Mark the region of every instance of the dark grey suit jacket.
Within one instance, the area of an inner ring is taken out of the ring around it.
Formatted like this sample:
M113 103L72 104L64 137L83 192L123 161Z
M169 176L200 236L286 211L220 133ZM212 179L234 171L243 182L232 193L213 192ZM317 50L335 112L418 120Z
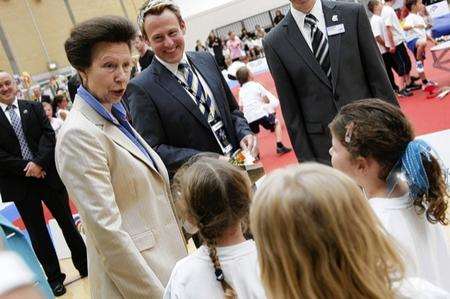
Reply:
M202 152L208 152L221 153L220 148L206 119L185 89L180 85L174 75L156 59L153 59L151 65L129 83L127 89L125 97L125 104L128 108L131 116L133 125L146 141L159 155L168 169L171 176L186 161L192 156ZM228 139L233 147L233 151L238 150L240 140L251 132L243 114L239 111L237 103L219 69L212 55L206 52L187 52L188 58L207 83L212 92L227 134Z
M275 82L288 132L298 160L304 161L311 160L329 164L331 159L328 152L331 145L331 140L328 129L328 125L342 106L356 100L378 97L398 106L396 98L390 84L365 11L362 5L353 3L322 1L323 11L327 27L343 23L346 32L340 34L328 36L329 49L332 71L332 82L329 81L303 37L290 11L279 25L275 27L267 36L263 42L268 64Z

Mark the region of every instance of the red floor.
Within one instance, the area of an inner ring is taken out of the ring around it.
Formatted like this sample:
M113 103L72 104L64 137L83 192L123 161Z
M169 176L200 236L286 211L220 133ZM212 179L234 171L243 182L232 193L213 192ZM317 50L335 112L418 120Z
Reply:
M398 99L402 109L414 126L417 135L420 135L443 130L450 128L450 94L446 96L443 100L431 99L426 99L426 93L421 91L415 91L412 97ZM267 172L274 169L297 162L294 152L282 156L278 156L275 151L275 138L274 134L262 129L259 135L261 161ZM438 83L439 87L450 86L450 73L432 68L432 59L431 54L427 53L428 58L425 62L425 71L428 78ZM256 80L265 86L272 93L276 94L274 83L270 73L264 73L256 76ZM290 145L289 138L285 126L284 121L282 121L283 129L283 143ZM280 108L276 115L282 120ZM232 92L236 95L239 88L235 88ZM415 75L415 69L413 65L412 75ZM450 53L445 56L450 59Z

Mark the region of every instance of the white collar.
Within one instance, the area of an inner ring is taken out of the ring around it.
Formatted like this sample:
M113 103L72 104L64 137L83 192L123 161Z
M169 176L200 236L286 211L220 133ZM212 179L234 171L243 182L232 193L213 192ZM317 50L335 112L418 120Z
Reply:
M305 13L298 10L294 8L292 4L290 9L295 21L296 21L298 26L302 28L304 27L304 20L307 14L311 14L315 16L317 20L321 21L320 20L320 16L323 15L322 4L321 0L316 0L314 5L309 13Z
M0 101L0 106L5 113L6 113L6 110L9 105L5 104L1 102ZM18 108L18 101L17 97L16 97L13 102L12 105L13 105Z
M179 63L169 63L163 60L156 55L155 56L157 60L171 72L176 76L177 76L178 72L178 67L180 63L189 63L187 57L186 53L183 53L183 56Z
M412 200L410 199L409 192L408 192L403 195L399 197L386 198L380 197L374 197L369 199L369 201L370 205L374 208L385 209L390 209L394 210L406 208L412 206Z

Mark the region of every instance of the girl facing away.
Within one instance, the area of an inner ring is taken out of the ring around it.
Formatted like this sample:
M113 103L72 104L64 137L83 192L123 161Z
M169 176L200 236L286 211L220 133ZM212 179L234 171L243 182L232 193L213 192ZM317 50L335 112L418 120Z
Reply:
M250 223L256 242L262 281L268 298L277 299L351 299L434 298L450 298L449 294L426 281L416 278L403 278L403 263L395 247L372 211L359 188L352 179L336 169L315 163L303 163L273 172L265 179L255 195L250 212Z
M194 298L199 299L248 298L249 299L266 298L258 273L256 245L253 240L245 240L243 233L243 223L247 220L252 191L250 180L245 172L225 161L207 157L202 157L189 162L177 172L174 178L174 191L184 206L184 215L190 224L196 227L204 243L196 252L179 261L173 269L170 280L164 294L164 299Z
M343 107L330 125L332 137L332 147L330 151L333 166L351 176L363 190L371 206L386 230L397 242L405 259L407 275L425 279L450 292L450 252L443 226L449 224L446 214L448 197L445 174L437 158L428 144L415 138L411 125L399 108L378 99L371 99L354 102Z

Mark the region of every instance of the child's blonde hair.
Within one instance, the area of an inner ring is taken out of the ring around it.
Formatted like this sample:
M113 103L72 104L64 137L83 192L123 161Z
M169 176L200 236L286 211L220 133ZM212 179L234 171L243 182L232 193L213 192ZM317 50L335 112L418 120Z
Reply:
M256 193L251 208L250 222L259 253L262 281L269 298L283 299L300 298L329 298L338 299L359 298L386 299L396 297L390 284L403 276L403 264L394 247L371 210L361 191L355 183L343 173L324 165L305 163L276 171L269 175Z
M221 284L226 298L236 298L236 294L232 287L228 284L220 266L220 262L217 255L216 244L217 239L221 237L226 230L243 221L248 217L250 201L252 192L250 179L244 171L226 161L215 158L202 156L197 158L192 159L177 172L174 178L174 191L179 200L183 201L186 209L186 217L199 229L199 233L208 247L211 259L214 266L216 278Z

